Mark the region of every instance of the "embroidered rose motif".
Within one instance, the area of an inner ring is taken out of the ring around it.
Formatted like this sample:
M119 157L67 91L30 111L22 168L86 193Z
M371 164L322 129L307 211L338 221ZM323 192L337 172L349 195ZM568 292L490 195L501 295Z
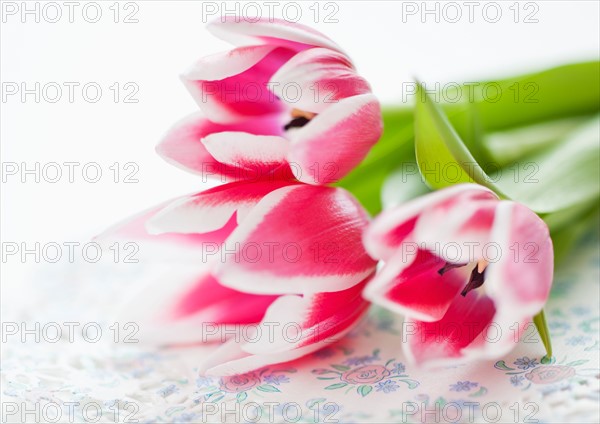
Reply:
M555 365L541 365L524 375L527 379L536 384L550 384L572 377L575 373L575 369L569 366Z
M341 380L351 384L372 384L378 382L384 378L390 375L390 371L383 366L379 365L365 365L346 372L341 376Z
M260 383L260 378L254 373L248 373L244 374L226 377L222 377L220 383L221 390L232 393L236 393L246 391L253 388Z

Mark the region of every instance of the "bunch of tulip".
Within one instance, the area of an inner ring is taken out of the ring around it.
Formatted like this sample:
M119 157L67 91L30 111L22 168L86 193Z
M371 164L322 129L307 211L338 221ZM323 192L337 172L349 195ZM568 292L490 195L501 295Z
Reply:
M521 152L511 158L506 147L469 136L464 128L474 119L481 119L488 133L501 130L518 140L509 128L562 116L585 115L594 106L588 97L580 97L577 104L554 105L547 110L529 109L511 118L504 103L491 105L479 100L475 108L439 107L419 88L416 108L382 110L367 81L359 75L347 54L329 38L305 26L279 21L260 20L250 23L230 17L207 26L213 34L237 46L233 50L201 59L181 78L201 110L176 123L158 146L157 152L170 163L196 174L215 177L221 185L164 203L109 230L100 237L140 237L151 243L182 246L192 254L197 271L191 276L158 281L125 309L128 319L138 321L146 342L173 344L219 341L223 343L199 367L207 375L239 375L270 364L293 360L339 340L363 318L371 302L405 315L404 353L415 362L426 363L501 357L515 345L513 327L523 328L534 319L549 354L551 348L542 310L552 286L554 253L548 222L558 237L568 220L589 215L598 190L588 184L589 174L580 177L584 187L566 198L533 187L528 191L497 182L472 154L483 151L504 167L537 149L520 142ZM422 170L418 182L389 186L391 169ZM380 213L378 193L385 179L389 191L408 194L396 196L393 204L372 220L369 213ZM428 177L426 170L441 165L455 165L461 175L455 179ZM553 140L538 140L530 146L546 146L546 156L569 154L566 144ZM248 330L243 337L222 337L227 326ZM563 137L586 138L567 122ZM494 326L501 336L492 343L486 333ZM566 73L574 71L567 68L547 72ZM297 89L292 100L289 86Z

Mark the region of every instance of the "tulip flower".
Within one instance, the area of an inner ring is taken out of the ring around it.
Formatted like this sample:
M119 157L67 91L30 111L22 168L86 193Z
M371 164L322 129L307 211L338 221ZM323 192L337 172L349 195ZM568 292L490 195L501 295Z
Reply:
M536 214L521 204L499 199L492 191L474 184L462 184L434 192L383 213L369 226L364 236L365 247L372 257L382 260L386 263L365 290L364 295L369 300L406 316L403 347L408 357L418 363L445 363L480 357L492 359L504 355L514 346L524 328L542 308L548 297L553 275L553 249L547 226Z
M367 254L362 245L362 234L368 223L367 214L354 198L344 189L301 185L278 189L264 197L227 239L223 249L228 254L217 265L213 273L223 286L257 295L281 294L269 307L259 327L244 340L230 340L218 349L200 368L208 374L221 375L240 374L266 365L295 359L340 339L366 312L368 304L360 295L376 264Z
M171 129L157 148L158 153L168 161L195 173L220 177L224 181L238 181L278 174L295 177L298 181L311 184L326 184L340 179L360 163L382 134L382 123L380 106L365 79L358 75L351 61L333 41L313 29L279 20L272 21L261 19L255 22L246 22L235 17L227 17L225 22L215 21L207 26L214 35L239 46L228 52L216 54L202 59L181 77L202 111L185 118Z
M340 188L295 184L276 189L263 196L247 213L239 225L232 217L221 229L205 234L194 234L198 226L193 213L186 218L175 208L173 214L183 219L178 223L179 233L165 233L158 235L144 235L143 225L158 214L165 214L155 224L176 222L160 206L114 228L100 238L109 239L117 235L121 237L150 238L154 242L172 242L176 237L190 249L200 246L205 248L201 260L198 254L196 273L175 271L167 278L159 279L123 307L118 321L138 323L140 341L155 344L190 343L223 340L225 327L235 325L242 336L227 341L201 367L207 374L220 375L240 374L267 365L295 359L340 339L364 316L369 304L362 296L363 289L374 272L376 264L367 254L362 243L362 235L369 222L368 215L352 195ZM195 216L205 221L204 228L220 228L222 217L217 213L209 212Z

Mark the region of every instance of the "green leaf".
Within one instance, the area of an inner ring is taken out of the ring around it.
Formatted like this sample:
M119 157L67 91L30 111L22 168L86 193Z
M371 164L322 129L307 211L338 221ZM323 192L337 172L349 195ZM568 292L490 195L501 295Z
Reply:
M429 186L434 189L438 189L461 183L476 182L493 190L501 196L501 191L494 185L467 148L441 109L430 97L421 84L417 84L417 103L415 107L415 142L416 158L421 174Z
M332 364L331 366L337 370L340 371L347 371L351 368L350 367L342 365L338 365Z
M338 372L323 368L318 368L320 369L314 369L313 368L312 373L317 375L332 374L339 374Z
M397 381L401 381L407 384L409 388L409 389L413 389L419 386L420 383L418 381L411 379L402 379Z
M247 392L245 391L237 394L236 398L238 403L239 403L245 400L248 396Z
M481 141L481 146L485 151L486 158L491 161L496 168L502 168L510 165L537 152L547 149L556 145L563 140L573 131L589 118L570 117L566 118L549 121L486 134Z
M544 312L542 309L533 319L533 321L536 327L545 348L546 352L546 357L552 357L552 348L550 334L547 324Z
M274 386L269 384L264 384L259 386L256 388L260 391L267 392L280 392L280 390Z
M532 157L523 159L515 163L510 167L513 172L507 171L503 172L496 185L513 199L525 204L533 210L539 213L548 213L562 210L597 199L600 194L600 133L600 116L595 116L577 127L572 131L557 145Z
M309 409L313 409L316 407L318 407L318 404L324 402L328 399L324 398L318 398L314 399L308 400L306 404Z
M589 116L598 113L600 106L600 84L599 80L600 62L595 61L565 65L529 74L516 76L494 81L483 81L475 85L474 101L463 104L446 104L441 106L470 152L488 172L493 171L488 166L488 162L494 163L494 169L508 161L518 159L519 146L526 144L528 135L507 137L498 149L482 142L491 133L533 124L571 117ZM354 194L365 208L373 215L381 211L380 189L390 173L407 166L414 166L414 144L413 107L383 108L384 134L363 162L341 181L336 184L345 188ZM529 155L546 143L550 146L555 140L542 140L548 135L552 137L552 129L547 129L541 139L532 138L530 146L524 147L522 153ZM503 94L498 102L492 102L482 91L489 85L498 85ZM507 148L511 142L517 147L517 156ZM560 131L555 125L556 137ZM504 151L509 156L501 158ZM466 85L460 89L466 93Z
M600 109L599 99L600 95L600 62L596 61L586 62L564 65L525 75L511 77L496 81L485 81L475 87L475 106L479 117L486 132L494 131L572 116L580 116L598 113ZM491 101L490 95L484 96L483 89L492 84L498 84L502 93L498 102Z
M215 403L221 400L225 397L225 394L224 393L219 396L215 398L211 399L210 398L210 402Z
M359 394L363 397L364 397L369 394L372 390L373 389L372 386L368 385L362 385L357 388L358 395Z
M206 399L208 399L214 396L220 395L223 394L222 391L218 390L220 391L218 391L205 395Z
M324 388L327 390L332 390L342 388L348 385L346 384L348 383L337 383L335 384L330 385Z
M503 359L502 361L497 361L494 366L496 368L505 371L509 371L514 370L514 368L508 367Z
M515 172L500 172L500 176L488 176L471 154L441 109L419 85L417 91L423 100L417 103L415 113L415 123L416 133L415 142L417 163L422 174L430 187L437 189L465 182L475 182L489 188L497 193L500 197L512 199L524 204L538 213L547 213L559 211L597 198L600 193L600 133L598 129L600 119L596 117L581 126L565 140L552 149L522 163L518 163Z
M445 398L441 397L438 397L433 403L438 406L442 407L448 403Z
M588 360L578 360L565 364L568 366L578 366L584 364L588 362Z
M479 397L485 395L488 391L488 389L484 387L480 387L479 390L469 395L469 397Z

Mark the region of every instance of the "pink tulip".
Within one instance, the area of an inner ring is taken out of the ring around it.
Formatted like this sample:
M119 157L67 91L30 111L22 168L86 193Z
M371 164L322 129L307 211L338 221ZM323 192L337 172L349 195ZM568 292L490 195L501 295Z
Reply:
M208 29L225 40L248 45L200 60L182 79L203 111L184 119L171 130L156 150L167 160L195 173L220 175L226 184L165 203L116 227L102 238L139 238L152 245L183 246L187 252L184 256L198 265L190 273L178 272L154 283L124 308L121 320L139 323L141 340L160 344L191 343L223 339L223 329L229 325L241 326L242 339L233 336L200 368L210 375L239 375L263 366L295 359L341 338L365 313L369 303L360 295L377 265L365 252L361 239L369 217L360 205L346 190L321 186L344 176L363 159L382 132L381 110L366 81L357 75L350 60L331 40L309 28L280 21L237 22L233 19L211 24ZM290 102L285 91L288 86L299 87L299 97ZM251 325L252 338L242 329Z
M204 250L205 261L201 262L199 253L196 273L181 276L176 270L166 279L159 280L124 307L120 321L138 323L141 341L161 344L190 343L223 339L226 325L237 324L240 336L227 341L201 367L202 371L214 375L231 375L240 374L271 364L290 361L338 340L352 328L365 314L369 304L362 296L363 289L374 272L376 263L367 254L362 243L362 235L369 222L367 214L357 201L344 189L296 183L270 191L244 213L245 217L238 225L232 217L222 226L222 214L210 210L210 204L187 215L175 207L171 209L179 221L164 212L164 208L158 207L114 228L104 239L116 236L152 239L155 244L160 241L171 242L175 238L190 250L201 252L203 247L211 246L210 255ZM143 235L144 222L160 214L164 215L153 224L170 223L178 228L177 232L158 235ZM200 224L204 228L221 228L210 233L196 234Z
M192 172L220 177L225 181L237 181L270 176L293 176L299 181L311 184L326 184L340 179L360 163L382 134L382 124L380 107L367 82L357 74L351 61L333 41L309 27L277 20L273 22L264 19L249 23L229 16L225 22L217 21L207 27L213 34L238 46L230 51L203 58L181 77L202 111L186 118L171 129L157 149L166 160Z
M512 349L525 327L544 305L549 295L553 274L553 249L547 226L535 213L517 202L499 200L491 190L472 184L463 184L434 192L381 214L365 232L364 243L370 255L386 263L365 290L365 298L406 316L403 347L408 357L418 363L444 363L479 357L492 359L503 356Z
M361 294L369 278L374 273L376 263L368 256L362 245L362 234L369 222L367 214L357 201L344 189L303 185L295 185L273 191L260 201L226 240L223 249L226 253L216 265L213 274L224 287L253 295L280 295L268 308L258 328L244 339L226 341L201 367L201 371L212 375L228 375L241 374L271 364L289 361L305 355L338 340L352 328L365 314L368 306Z
M165 263L170 264L168 274L158 278L142 287L140 292L131 294L131 299L118 306L116 321L131 322L138 326L137 338L144 344L161 345L183 344L220 340L221 336L217 334L203 334L203 325L209 323L214 328L232 324L239 325L260 322L268 306L278 297L273 295L254 295L233 290L221 285L211 274L218 257L218 249L237 226L236 219L232 218L218 230L204 233L177 233L149 234L146 229L147 221L173 201L169 201L141 213L114 226L94 239L106 248L116 242L135 242L138 248L134 259L154 264Z

